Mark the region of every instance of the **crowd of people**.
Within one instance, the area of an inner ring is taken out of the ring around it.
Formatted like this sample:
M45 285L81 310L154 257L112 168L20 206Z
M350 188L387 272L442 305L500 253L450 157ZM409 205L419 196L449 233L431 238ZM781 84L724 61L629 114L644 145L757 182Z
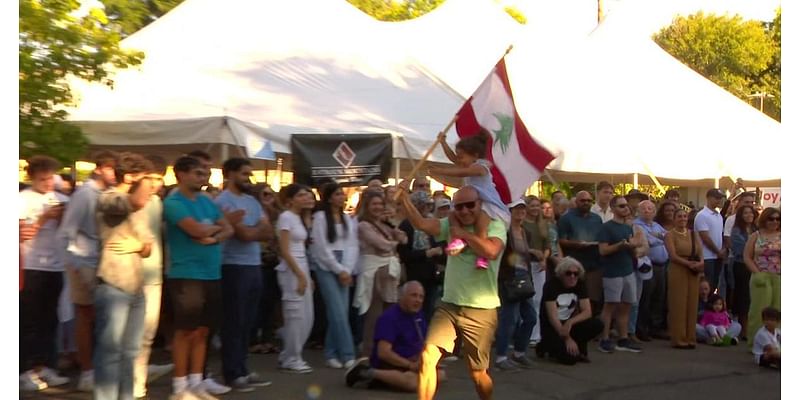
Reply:
M467 178L451 199L443 192L432 193L425 177L391 186L372 179L363 190L354 213L347 213L345 190L333 181L313 189L294 182L274 193L268 185L252 183L252 166L246 158L231 158L222 165L225 187L216 194L208 190L212 158L200 150L174 160L175 187L163 187L167 163L161 157L103 151L94 156L95 168L87 181L77 185L58 175L59 163L46 156L28 159L29 186L20 190L20 390L36 391L69 383L56 369L60 354L74 353L80 374L76 389L93 393L96 399L147 398L147 382L172 372L173 399L212 399L231 390L246 392L272 384L248 366L248 353L277 353L280 372L306 374L315 371L303 355L312 342L321 346L327 368L345 370L345 384L417 392L421 399L432 399L444 374L442 359L463 358L481 399L492 398L493 384L488 370L511 371L535 366L527 351L535 346L535 355L568 365L590 362L588 347L596 338L599 352L640 352L652 338L669 340L675 349L694 349L700 341L719 346L748 343L758 365L780 369L780 209L758 209L754 192L739 192L729 199L720 189L707 190L705 207L695 211L682 204L674 189L658 202L638 190L616 195L610 182L597 183L597 198L583 190L571 199L557 191L548 199L529 196L503 205L493 188L488 162L482 158L486 138L479 135L444 150L457 165L430 172ZM171 365L150 365L151 347L157 338L172 355ZM214 377L208 367L208 353L217 339L221 347L221 375Z

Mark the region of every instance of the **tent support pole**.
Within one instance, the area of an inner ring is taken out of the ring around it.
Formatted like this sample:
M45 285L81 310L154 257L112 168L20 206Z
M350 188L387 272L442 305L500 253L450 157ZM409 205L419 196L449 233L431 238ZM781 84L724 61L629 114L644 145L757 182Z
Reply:
M400 176L400 158L395 158L395 185L399 184Z
M714 182L714 188L719 188L720 177L719 179L719 177L715 177Z
M633 189L637 189L638 191L639 183L639 177L638 173L634 173L633 178Z

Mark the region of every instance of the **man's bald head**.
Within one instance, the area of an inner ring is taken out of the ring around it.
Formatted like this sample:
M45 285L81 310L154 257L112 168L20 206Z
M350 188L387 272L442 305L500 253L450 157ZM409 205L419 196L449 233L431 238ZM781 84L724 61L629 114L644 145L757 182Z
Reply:
M409 281L400 287L400 297L398 302L401 309L407 313L418 313L422 307L424 301L425 293L424 289L421 283L417 281Z
M590 212L592 204L592 195L587 191L579 191L576 195L576 207L582 215Z
M472 201L479 198L478 192L474 187L470 186L464 186L458 190L454 195L453 199L454 203L458 203L460 201Z
M656 206L652 201L648 200L640 201L637 207L638 211L638 216L644 220L650 222L654 219L656 211Z

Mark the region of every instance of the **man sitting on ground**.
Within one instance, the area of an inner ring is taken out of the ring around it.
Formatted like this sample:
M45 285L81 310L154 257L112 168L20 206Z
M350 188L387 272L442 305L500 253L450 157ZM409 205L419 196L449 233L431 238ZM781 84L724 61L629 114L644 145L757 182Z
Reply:
M415 393L418 386L418 375L420 359L427 328L424 316L421 311L425 295L423 287L418 281L409 281L401 287L399 301L384 312L377 321L374 335L375 345L368 364L359 362L346 372L346 384L351 387L361 382L369 383L369 388L388 388ZM443 377L440 370L439 378Z

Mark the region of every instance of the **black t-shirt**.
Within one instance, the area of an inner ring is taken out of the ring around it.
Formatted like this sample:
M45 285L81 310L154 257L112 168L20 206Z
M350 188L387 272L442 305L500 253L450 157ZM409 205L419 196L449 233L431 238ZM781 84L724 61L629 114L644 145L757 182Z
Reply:
M558 317L562 322L567 320L573 316L578 311L580 299L588 299L588 295L585 283L581 279L573 288L565 288L559 278L555 277L546 282L544 286L540 309L540 320L542 325L542 329L552 329L551 324L547 315L546 302L552 301L556 302Z

